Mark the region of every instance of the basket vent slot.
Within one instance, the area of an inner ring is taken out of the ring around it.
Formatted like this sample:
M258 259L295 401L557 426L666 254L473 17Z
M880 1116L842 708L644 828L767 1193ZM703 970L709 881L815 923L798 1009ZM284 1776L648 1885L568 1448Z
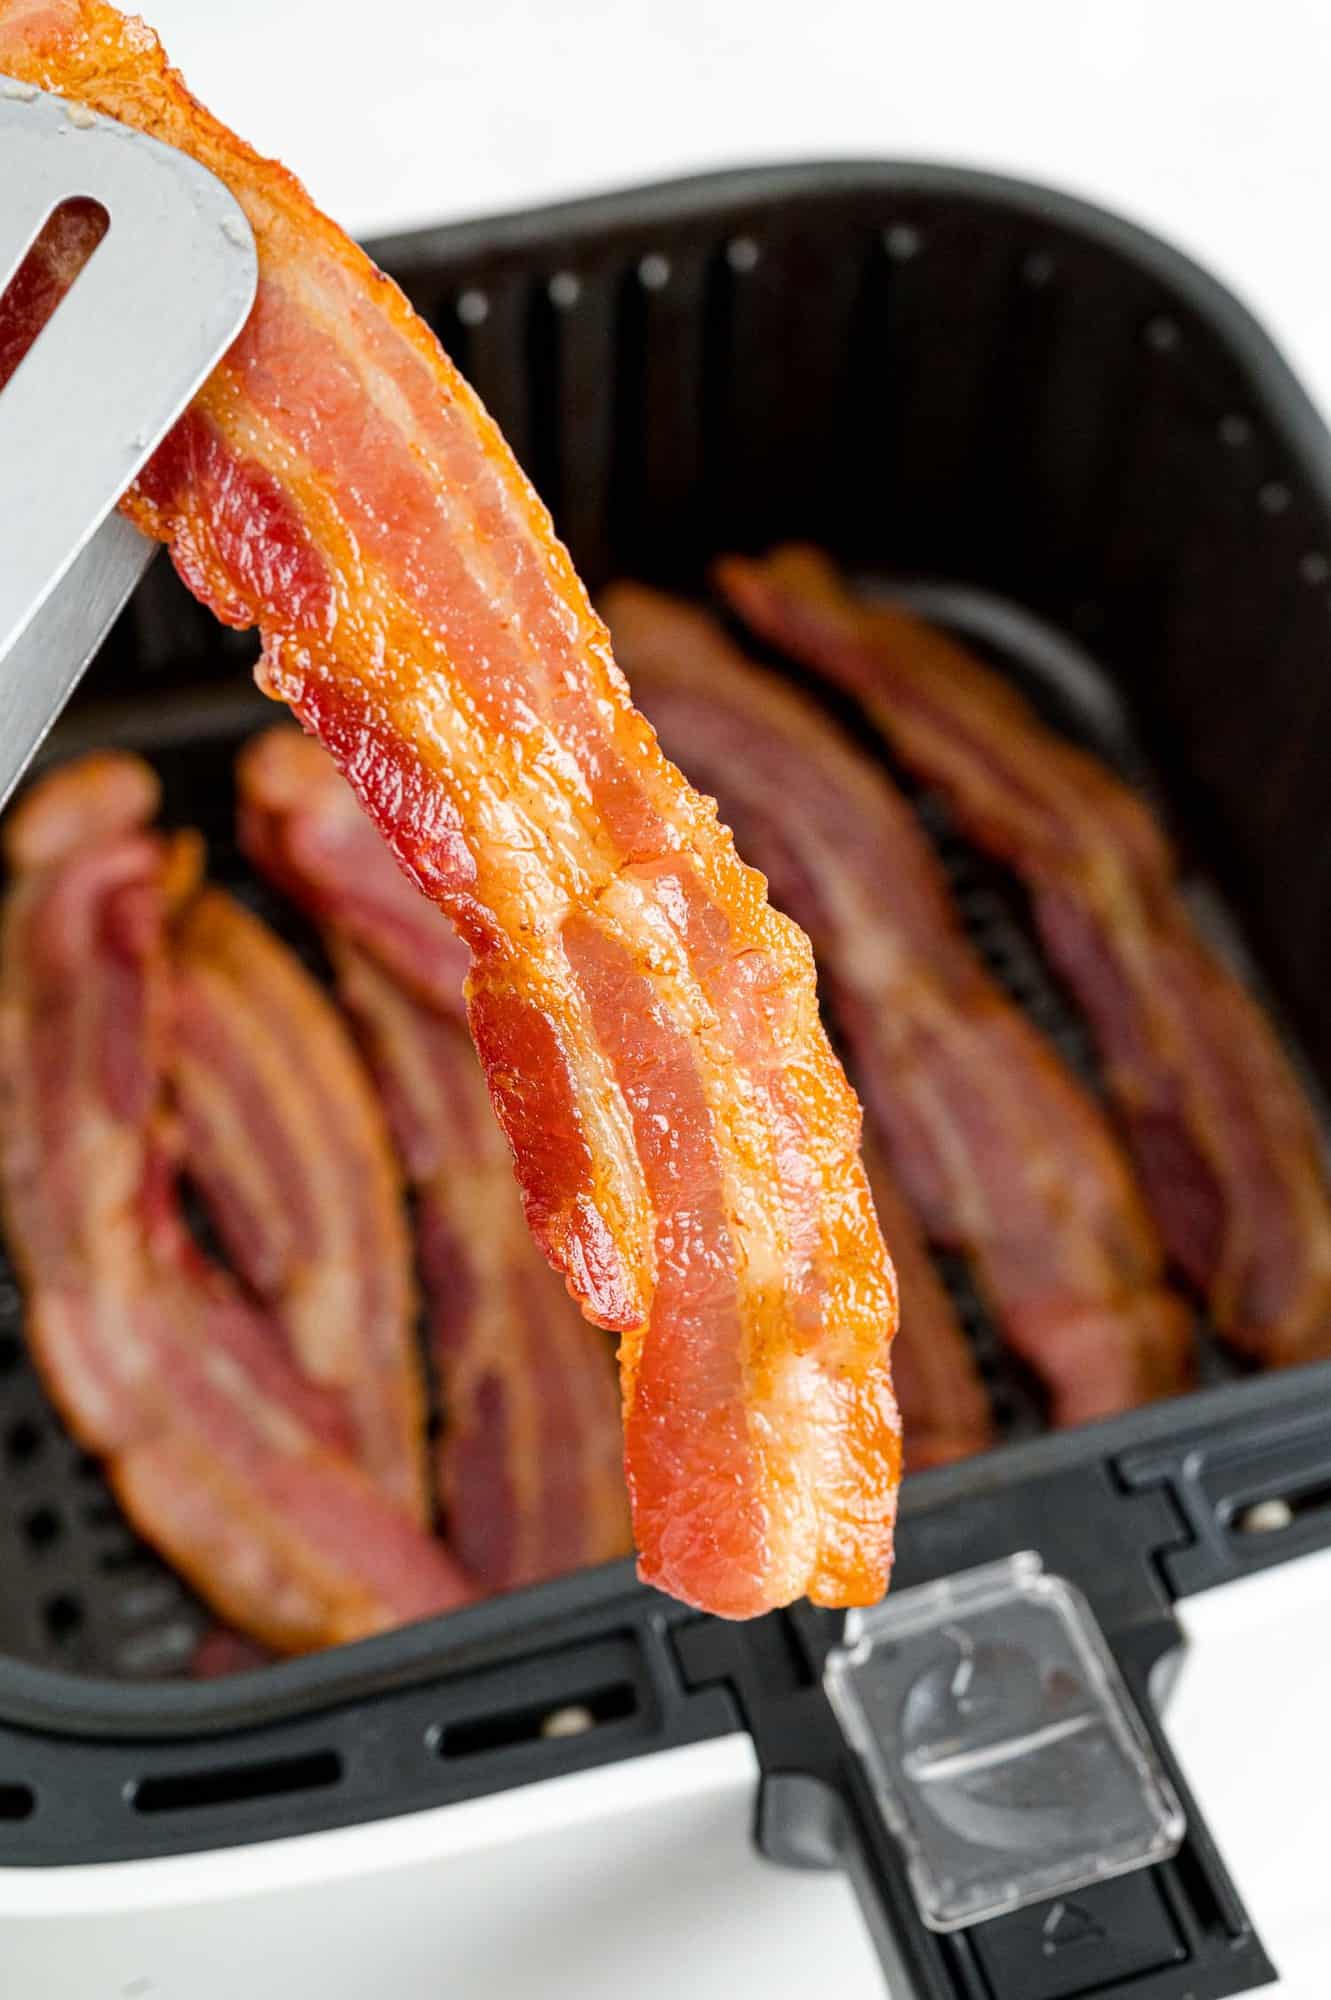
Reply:
M342 1758L331 1749L291 1757L245 1764L212 1767L143 1779L133 1787L129 1801L137 1812L149 1814L215 1807L329 1787L338 1783L342 1775Z
M587 1733L611 1723L627 1720L639 1710L638 1691L632 1683L624 1681L565 1696L554 1704L546 1702L489 1714L443 1727L436 1740L437 1753L444 1759L464 1758L541 1740L554 1740Z
M1242 1536L1257 1536L1283 1532L1310 1516L1326 1513L1331 1507L1331 1479L1321 1476L1316 1482L1279 1493L1245 1505L1235 1513L1231 1524L1233 1531Z

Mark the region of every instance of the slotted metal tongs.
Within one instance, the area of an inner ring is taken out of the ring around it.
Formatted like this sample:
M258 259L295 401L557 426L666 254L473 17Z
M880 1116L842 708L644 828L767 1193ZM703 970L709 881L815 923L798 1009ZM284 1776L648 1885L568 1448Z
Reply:
M153 555L156 547L112 510L242 326L255 296L256 258L250 226L232 196L212 174L178 151L64 100L0 76L0 332L5 328L5 294L57 210L70 201L97 203L107 218L106 231L0 391L0 806L7 799Z

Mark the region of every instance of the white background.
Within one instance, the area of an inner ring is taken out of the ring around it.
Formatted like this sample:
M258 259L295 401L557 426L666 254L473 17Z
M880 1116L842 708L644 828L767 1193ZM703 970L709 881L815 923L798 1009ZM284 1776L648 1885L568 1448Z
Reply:
M1175 239L1235 285L1268 323L1325 411L1331 409L1331 295L1328 217L1331 174L1331 4L1326 0L799 0L376 0L354 9L324 0L140 0L204 101L260 148L280 153L330 212L355 231L467 215L719 164L835 155L940 158L1044 178L1103 201Z
M317 0L157 0L151 11L175 58L210 106L260 147L280 153L332 213L357 232L494 210L713 165L799 157L872 155L957 160L1046 179L1105 202L1172 238L1230 281L1267 324L1324 410L1331 410L1331 289L1327 206L1331 144L1331 0L809 0L669 0L380 0L353 13ZM1284 1972L1281 2000L1326 2000L1331 1931L1319 1806L1331 1773L1322 1690L1331 1630L1325 1562L1195 1607L1198 1646L1175 1711L1178 1742L1241 1885ZM826 1983L859 1993L860 1950L826 1903ZM724 1991L746 1990L729 1938ZM763 2000L779 1990L767 1957ZM498 1964L490 1995L506 2000Z

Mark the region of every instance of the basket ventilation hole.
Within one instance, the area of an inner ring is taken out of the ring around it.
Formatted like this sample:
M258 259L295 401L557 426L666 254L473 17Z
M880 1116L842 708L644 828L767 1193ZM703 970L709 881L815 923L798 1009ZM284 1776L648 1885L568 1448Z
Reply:
M1314 1484L1278 1495L1273 1495L1247 1505L1235 1517L1233 1525L1237 1532L1245 1536L1278 1533L1290 1528L1302 1517L1331 1510L1331 1481L1321 1480Z
M43 1617L46 1628L52 1640L59 1644L64 1644L70 1641L83 1625L84 1614L81 1602L70 1594L62 1593L46 1601L43 1607Z
M19 1821L30 1817L36 1807L36 1796L32 1788L25 1784L14 1782L0 1782L0 1821Z
M59 1515L52 1507L44 1506L35 1509L24 1517L22 1525L24 1535L34 1550L44 1551L60 1538L64 1527Z
M442 1759L464 1758L526 1743L585 1734L607 1724L627 1719L637 1711L638 1699L635 1687L630 1682L621 1682L569 1697L552 1707L547 1703L489 1715L442 1727L431 1734L434 1746Z
M342 1777L342 1759L331 1749L263 1762L207 1768L178 1774L158 1775L135 1782L127 1788L127 1800L137 1812L149 1814L220 1806L282 1796L335 1785Z
M7 1456L11 1464L18 1466L29 1464L39 1455L43 1441L43 1434L38 1425L27 1419L22 1419L10 1427L5 1442Z
M0 1335L0 1374L11 1375L19 1366L22 1359L23 1349L21 1340L14 1334Z

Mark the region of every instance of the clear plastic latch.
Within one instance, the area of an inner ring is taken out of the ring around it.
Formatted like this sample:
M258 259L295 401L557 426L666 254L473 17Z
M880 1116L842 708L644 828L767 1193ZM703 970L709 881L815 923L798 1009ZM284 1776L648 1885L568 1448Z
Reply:
M823 1683L848 1743L862 1762L888 1826L903 1848L921 1917L934 1931L956 1930L1170 1857L1183 1839L1185 1817L1087 1602L1070 1583L1045 1573L1038 1554L1027 1553L894 1595L876 1608L848 1616L844 1643L828 1657Z

